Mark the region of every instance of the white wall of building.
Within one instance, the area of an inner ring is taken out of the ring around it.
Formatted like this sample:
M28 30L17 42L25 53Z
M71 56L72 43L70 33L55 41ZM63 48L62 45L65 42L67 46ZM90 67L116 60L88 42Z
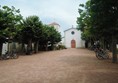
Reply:
M50 24L49 25L49 26L53 26L54 27L56 31L60 32L60 25L58 23L54 22Z
M62 45L64 45L64 37L62 37L61 40Z
M64 38L65 36L64 40L64 44L67 48L71 48L71 40L75 40L76 42L76 48L84 47L84 41L82 41L81 36L81 32L79 31L75 28L71 28L69 29L64 31ZM72 33L70 32L74 31L74 32L73 36Z
M59 25L54 25L54 28L57 29L55 30L59 32L59 27L60 29Z
M5 54L8 50L8 43L3 43L2 52L2 54Z

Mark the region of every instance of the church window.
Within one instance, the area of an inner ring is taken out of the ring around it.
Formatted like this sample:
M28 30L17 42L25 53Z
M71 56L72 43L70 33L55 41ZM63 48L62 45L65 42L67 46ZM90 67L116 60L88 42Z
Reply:
M73 31L70 33L73 35L76 33Z

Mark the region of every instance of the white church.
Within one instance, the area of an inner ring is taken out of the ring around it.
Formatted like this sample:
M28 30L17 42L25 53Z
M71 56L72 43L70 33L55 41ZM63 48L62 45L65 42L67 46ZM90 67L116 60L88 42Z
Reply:
M81 38L81 31L78 30L72 26L72 27L64 31L64 37L63 37L61 42L62 42L63 45L67 48L80 48L85 47L85 43ZM54 22L48 25L50 26L54 26L54 28L58 31L60 31L60 25L58 23Z
M85 47L84 41L81 39L81 32L72 26L72 28L70 28L64 31L64 44L66 47L67 48L80 48Z

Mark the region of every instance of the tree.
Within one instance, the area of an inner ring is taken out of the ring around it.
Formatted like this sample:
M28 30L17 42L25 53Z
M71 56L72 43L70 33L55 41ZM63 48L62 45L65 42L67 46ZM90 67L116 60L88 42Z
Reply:
M78 17L77 18L77 22L78 26L77 29L82 31L82 35L81 33L82 37L82 39L85 40L86 47L88 47L88 45L89 41L92 45L94 40L95 41L97 39L95 35L95 31L93 28L92 30L91 19L90 5L90 1L87 1L86 4L80 4L79 7L78 11L80 16Z
M61 41L61 36L59 32L54 29L55 28L47 25L45 25L43 26L43 30L42 37L40 43L41 44L44 46L46 50L48 50L48 46L50 43L51 47L50 49L52 50L54 46L52 45L56 44Z
M32 42L35 42L35 52L37 52L38 46L38 42L41 36L42 30L42 22L40 21L38 16L31 16L27 17L25 20L24 18L21 24L22 25L22 29L20 33L22 34L22 43L26 43L27 45L27 54L31 54L32 50Z
M50 26L52 27L47 28L49 29L49 33L50 37L49 35L49 41L51 45L51 49L53 49L54 45L55 44L56 44L61 41L61 36L59 32L57 31L55 31L57 30L53 28L55 27Z
M92 39L97 40L99 39L102 43L104 48L104 49L108 46L107 44L111 45L112 46L113 60L112 60L114 63L117 62L116 46L117 40L116 40L118 36L118 28L117 24L118 20L118 1L116 0L89 0L85 5L81 4L80 5L82 8L81 9L79 8L80 17L77 18L77 21L79 28L77 28L83 32L82 34L82 38L83 36L84 40L88 40L92 38Z
M112 47L113 45L112 49L113 55L113 60L112 60L115 64L117 61L116 46L117 40L116 40L118 35L117 31L118 33L117 21L118 23L118 1L116 0L111 0L113 1L109 0L90 0L91 2L90 6L91 10L92 14L91 12L92 25L95 30L96 28L96 33L99 34L99 37L103 37L101 38L106 39L106 36L110 36L108 37L111 38L112 42Z
M7 6L2 6L4 7L0 7L0 56L2 52L2 46L5 41L6 43L6 39L11 39L12 38L13 39L16 34L16 31L15 26L19 23L22 18L21 13L20 15L20 10L18 9L14 9L16 8L12 6L11 8Z

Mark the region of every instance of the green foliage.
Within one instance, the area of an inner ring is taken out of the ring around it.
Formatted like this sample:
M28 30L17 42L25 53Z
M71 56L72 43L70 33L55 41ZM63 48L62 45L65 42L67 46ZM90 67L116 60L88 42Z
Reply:
M77 29L81 31L82 31L82 39L88 41L90 41L90 39L95 39L95 32L92 28L91 22L91 18L90 5L90 1L87 1L85 5L83 4L78 5L81 7L78 9L78 11L80 15L81 16L77 17L77 22L78 26Z
M105 1L107 0L103 1L105 0L91 0L91 6L90 4L92 15L91 13L92 24L95 29L96 29L96 33L100 35L101 36L106 36L106 34L110 36L111 35L115 34L114 36L118 35L117 34L118 29L117 27L118 13L118 4L117 6L118 2L117 0L115 2L115 0L113 1L109 0Z
M54 27L51 27L47 25L43 25L38 16L28 16L27 18L23 19L20 13L20 10L18 9L14 9L16 8L12 6L11 8L7 6L2 6L4 7L0 7L0 55L1 53L2 47L2 43L6 41L6 39L13 39L13 40L23 44L27 44L27 51L29 55L32 50L32 43L36 44L34 45L35 53L38 49L38 47L39 45L48 46L48 44L51 44L52 48L53 46L53 45L61 41L61 36L59 32L54 29Z
M19 8L18 10L14 9L16 8L12 6L11 8L7 6L2 6L4 7L0 7L0 56L2 52L2 47L3 43L9 40L10 38L10 40L15 38L13 37L17 34L16 31L16 27L15 27L18 23L19 25L19 23L22 18L22 17L20 13Z
M93 29L95 29L97 34L98 34L99 38L101 38L105 40L107 40L107 43L108 41L110 45L112 43L113 61L113 62L117 62L116 46L116 44L118 40L117 39L118 35L117 31L118 33L118 25L117 27L118 23L117 24L118 20L118 1L116 0L91 0L90 9L91 7L91 18ZM110 39L112 42L109 42L109 40L106 39Z
M100 38L101 37L105 39L107 38L108 39L106 36L110 35L109 36L110 39L112 35L118 36L117 34L118 28L117 29L118 23L117 24L118 20L118 4L117 6L118 1L104 0L89 0L89 2L88 0L84 6L84 4L80 4L80 7L78 11L80 15L77 19L78 29L79 31L80 29L83 33L82 32L82 37L84 40L89 39L90 39L91 36L92 39L96 39L95 40Z
M92 40L97 40L97 39L101 41L102 43L103 44L107 43L107 44L111 45L111 41L112 42L113 58L113 62L116 62L117 60L117 55L115 54L116 46L116 41L118 41L117 39L118 35L118 22L117 24L118 20L118 1L116 0L90 0L88 1L87 1L85 5L82 5L81 3L80 7L83 7L81 9L79 8L80 17L77 18L78 29L82 31L83 32L82 34L82 38L85 40L94 39ZM103 45L105 46L106 46L108 45Z
M22 20L20 27L22 27L18 29L21 29L19 33L20 33L19 36L19 37L22 36L21 39L22 37L23 42L27 43L30 39L36 40L37 38L37 41L40 37L42 32L42 22L40 21L38 16L30 16L25 19L23 19L23 22Z
M53 43L56 43L61 41L61 36L59 32L54 29L54 27L46 25L44 27L44 32L45 36L47 39L49 41Z
M47 43L47 45L50 44L52 45L57 43L61 41L61 36L59 32L54 29L54 27L46 25L43 26L43 31L41 41L40 40L41 44L42 44L46 45Z
M22 18L21 14L20 13L19 8L18 10L14 9L16 8L12 6L11 8L7 6L2 6L4 7L0 8L0 37L4 37L4 38L8 37L8 38L12 37L13 38L16 34L16 30L15 26L19 23Z
M60 42L61 40L61 36L59 32L54 29L54 27L49 27L48 30L49 28L49 33L50 37L49 35L49 41L54 44Z

